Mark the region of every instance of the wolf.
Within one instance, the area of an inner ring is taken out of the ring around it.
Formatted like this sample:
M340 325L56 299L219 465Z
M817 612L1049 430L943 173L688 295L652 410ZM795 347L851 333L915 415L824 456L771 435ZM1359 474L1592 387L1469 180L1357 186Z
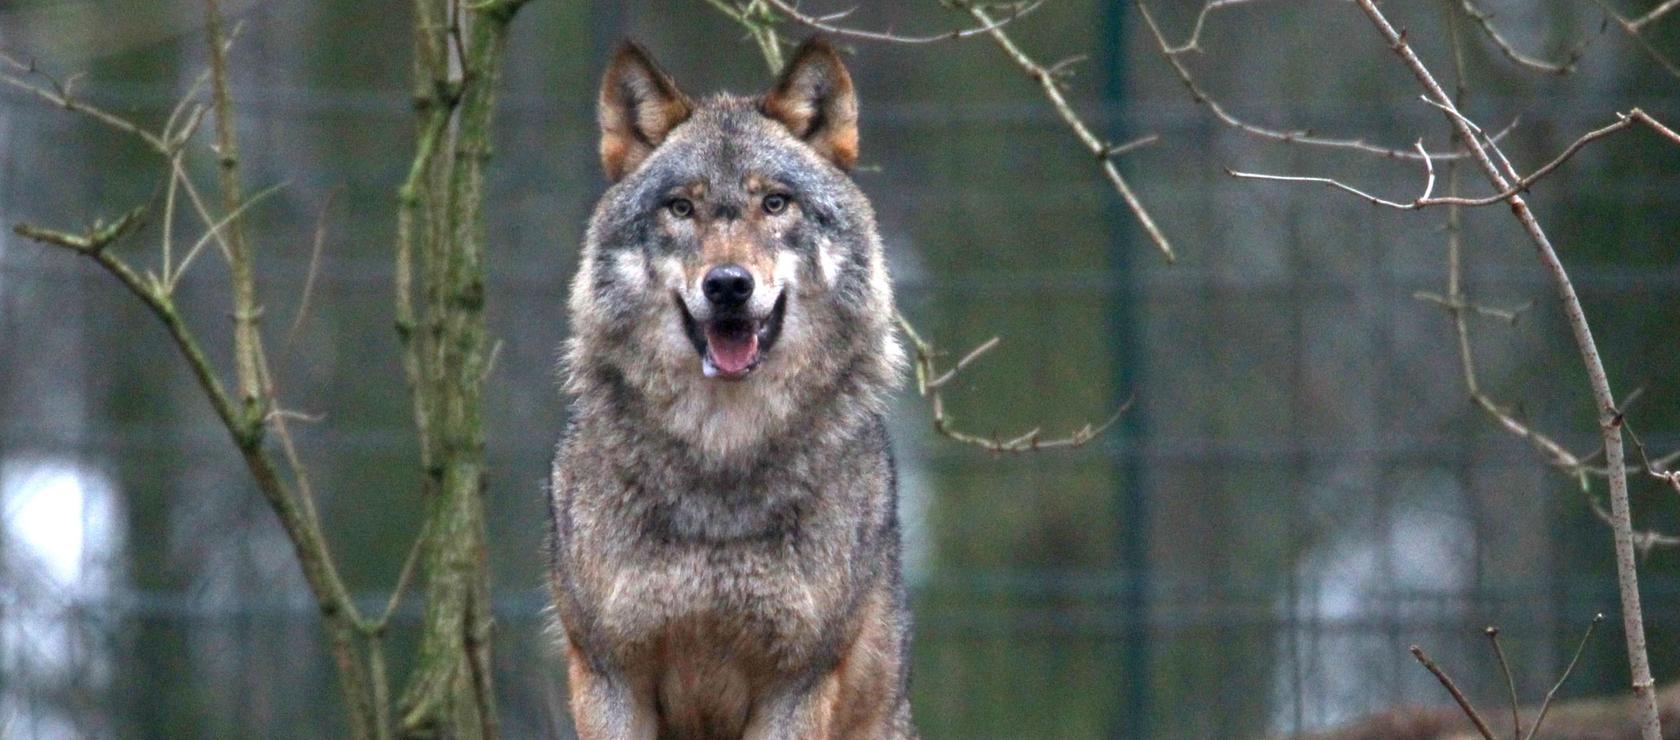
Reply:
M905 364L894 330L893 296L871 205L848 173L858 157L858 106L852 80L833 47L815 38L798 48L770 90L758 98L721 94L697 100L683 93L640 47L626 41L609 61L599 93L600 158L611 183L592 214L569 297L570 332L562 363L572 414L554 460L550 490L550 583L575 727L581 738L914 738L907 693L909 619L901 573L895 468L881 414Z

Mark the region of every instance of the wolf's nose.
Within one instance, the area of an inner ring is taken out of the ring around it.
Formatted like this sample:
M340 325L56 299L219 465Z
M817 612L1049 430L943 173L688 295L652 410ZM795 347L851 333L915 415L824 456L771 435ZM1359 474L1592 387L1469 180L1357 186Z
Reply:
M752 293L755 284L751 274L741 266L733 264L714 267L704 277L702 283L702 291L708 301L719 308L733 308L745 303Z

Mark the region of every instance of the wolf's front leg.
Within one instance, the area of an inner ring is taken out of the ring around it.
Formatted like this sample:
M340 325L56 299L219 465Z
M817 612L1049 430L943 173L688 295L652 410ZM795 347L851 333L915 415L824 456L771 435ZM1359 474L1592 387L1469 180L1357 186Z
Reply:
M792 738L818 740L839 737L834 726L836 702L838 698L840 677L837 672L829 672L813 682L801 681L767 697L756 707L742 740L788 740Z
M637 690L625 677L596 670L574 647L567 650L568 668L568 686L571 710L576 732L580 740L655 740L658 735L657 715L649 692Z
M846 681L855 678L842 669L837 669L799 690L791 690L771 697L758 707L749 726L743 736L745 740L913 740L917 737L910 723L908 705L901 699L895 701L885 695L844 685Z

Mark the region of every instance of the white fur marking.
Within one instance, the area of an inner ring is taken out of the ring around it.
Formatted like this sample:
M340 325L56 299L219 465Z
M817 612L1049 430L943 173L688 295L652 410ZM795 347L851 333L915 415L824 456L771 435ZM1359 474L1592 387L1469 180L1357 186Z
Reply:
M648 286L647 261L645 256L639 251L624 251L618 253L614 258L612 267L620 282L637 290L645 290Z
M832 248L832 244L825 238L818 245L818 263L824 283L828 288L834 288L840 269L840 257Z

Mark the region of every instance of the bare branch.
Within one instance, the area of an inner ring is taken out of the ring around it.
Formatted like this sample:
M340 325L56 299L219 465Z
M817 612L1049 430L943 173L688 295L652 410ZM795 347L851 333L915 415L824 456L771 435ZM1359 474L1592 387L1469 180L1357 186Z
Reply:
M394 269L395 327L402 349L402 363L410 394L411 406L420 448L422 469L430 469L433 438L431 431L431 405L421 358L431 352L429 333L420 331L419 318L415 304L414 264L426 238L419 233L427 213L423 186L428 178L434 176L432 170L450 119L453 103L449 100L432 100L421 117L415 155L404 183L399 187Z
M1038 83L1048 101L1089 152L1097 158L1103 172L1138 220L1141 226L1169 263L1176 259L1172 246L1113 162L1114 147L1098 138L1069 104L1062 92L1055 75L1023 52L1010 37L980 5L969 4L965 8L972 16L989 27L987 32L1006 55L1031 78Z
M81 234L73 234L23 223L15 224L13 231L18 235L35 241L63 247L88 255L97 255L116 241L137 229L143 224L146 211L145 207L137 207L125 213L109 224L97 221Z
M377 617L362 621L358 626L368 644L367 650L372 684L373 707L375 712L375 728L381 740L389 736L391 703L390 698L389 675L384 652L384 640L391 620L413 582L425 546L426 528L422 526L421 532L411 545L386 604Z
M158 135L146 130L129 120L72 97L69 90L35 66L34 62L26 63L0 52L0 64L10 67L22 74L39 76L48 82L48 87L38 86L11 74L0 72L0 82L33 95L65 109L87 116L109 127L140 139L153 150L167 155L169 151L168 145Z
M488 348L483 308L483 283L488 235L484 227L486 167L492 153L494 113L510 24L524 0L471 3L449 0L421 12L416 44L455 59L458 76L444 66L416 65L414 78L419 136L410 176L399 191L398 266L398 336L413 333L425 337L415 358L415 420L423 426L422 469L423 491L431 516L422 555L425 599L418 661L409 674L394 716L401 736L494 737L498 735L490 651L493 620L489 610L484 510L483 382ZM423 307L417 314L411 291L416 266L422 278ZM428 19L448 17L447 26L425 25Z
M1432 161L1425 152L1420 138L1415 146L1426 168L1427 181L1423 193L1417 200L1407 203L1387 200L1368 193L1334 179L1321 177L1287 176L1240 172L1226 168L1227 174L1240 179L1248 179L1323 184L1358 196L1374 204L1402 210L1409 210L1418 208L1429 199L1434 189L1435 177Z
M228 242L217 225L222 223L222 219L215 216L187 172L180 156L170 158L170 166L182 192L186 193L189 201L208 233L214 234L214 240L225 259L231 261L231 252ZM180 278L180 269L178 265L165 286L171 290Z
M1466 300L1457 299L1426 291L1417 291L1412 294L1413 299L1435 304L1450 311L1457 310L1467 310L1488 318L1496 319L1508 324L1515 324L1521 316L1533 307L1533 301L1527 301L1511 308L1500 308Z
M1473 134L1472 139L1479 139L1479 143L1494 154L1503 168L1503 174L1513 180L1521 178L1509 160L1493 139L1487 136L1485 131L1473 121L1459 112L1455 104L1432 99L1428 94L1418 96L1420 100L1426 104L1436 108Z
M1189 69L1179 57L1179 52L1168 42L1144 0L1137 0L1136 4L1161 53L1190 93L1195 102L1205 105L1218 121L1229 127L1257 137L1280 142L1363 152L1389 158L1412 159L1423 157L1436 160L1444 160L1465 157L1467 152L1428 152L1421 154L1414 150L1394 148L1371 144L1362 139L1320 137L1310 130L1276 130L1254 124L1234 116L1198 84Z
M387 629L390 621L400 605L402 599L409 589L417 570L420 557L424 549L425 533L424 529L411 545L386 604L378 616L362 625L363 630L370 634L381 633Z
M173 224L175 217L176 198L179 188L179 180L174 174L180 163L181 152L177 152L171 159L166 190L160 249L161 257L161 279L157 281L159 285L167 285L172 282L171 277L173 246Z
M1054 69L1044 67L1022 51L1002 28L1008 21L1023 14L1037 3L1025 6L1015 5L1010 17L993 18L982 5L959 0L952 0L951 4L966 11L982 24L973 32L987 34L1012 61L1038 83L1051 105L1084 146L1098 161L1102 171L1135 216L1146 233L1170 265L1176 258L1171 244L1113 162L1113 158L1152 143L1156 137L1150 136L1124 144L1115 144L1099 139L1073 109L1062 93L1059 78L1061 62ZM781 67L781 41L775 27L776 17L755 15L754 10L761 3L770 3L785 13L786 0L754 0L742 6L733 5L725 0L705 0L708 4L743 26L759 45L767 64L773 73ZM811 18L828 24L825 18Z
M1633 530L1630 536L1634 548L1643 559L1652 549L1680 547L1680 536L1671 535L1651 530ZM1587 500L1592 514L1606 526L1614 527L1616 523L1614 512L1604 507L1602 502L1588 493Z
M1373 204L1401 210L1412 210L1419 207L1417 201L1405 203L1383 199L1332 178L1309 176L1291 176L1244 172L1225 168L1226 173L1234 178L1285 182L1322 184L1352 194Z
M1680 7L1680 0L1667 0L1644 15L1627 23L1628 30L1637 33L1646 26L1656 21L1668 13Z
M1000 342L1000 338L995 336L973 349L959 360L954 366L938 377L928 381L924 385L925 389L939 389L955 377L955 375L985 353L996 347Z
M234 210L209 224L206 231L182 259L173 274L173 280L167 286L171 291L185 275L192 263L207 244L213 241L224 243L228 240L227 230L228 224L259 203L283 189L288 184L283 182L265 189L245 200Z
M952 368L942 371L937 366L938 350L921 336L901 314L895 317L900 328L912 346L918 394L929 400L932 411L932 420L935 431L945 437L998 454L1013 454L1060 448L1076 448L1085 445L1111 427L1134 402L1129 398L1108 418L1099 424L1086 424L1064 437L1044 439L1038 427L1012 438L988 437L962 431L956 428L944 408L943 389L960 371L997 346L1000 340L994 336L968 352Z
M1465 696L1447 674L1442 671L1427 655L1418 645L1412 645L1410 651L1418 661L1431 673L1436 677L1475 726L1478 731L1485 740L1495 740L1493 733Z
M1596 0L1603 11L1650 57L1672 76L1680 77L1680 66L1652 43L1641 33L1643 27L1674 8L1672 0L1660 6L1650 14L1636 21L1627 19L1610 6L1606 0Z
M782 51L782 42L775 28L775 17L769 14L762 0L750 0L741 6L737 6L726 0L704 0L710 5L742 26L758 46L773 74L783 66Z
M886 32L869 31L837 25L830 22L835 16L817 17L800 11L795 4L782 0L762 0L767 4L797 23L825 33L862 40L906 44L921 44L961 39L988 33L1032 12L1042 4L1043 0L1015 4L1006 15L977 27L951 30L935 34L912 36Z
M1407 202L1384 199L1332 178L1308 176L1285 176L1234 171L1227 168L1226 173L1236 178L1322 184L1354 195L1373 204L1400 210L1416 210L1433 206L1455 206L1480 207L1505 202L1529 190L1531 186L1556 170L1588 144L1639 123L1644 124L1662 136L1680 144L1680 135L1637 108L1625 114L1617 113L1618 121L1591 131L1578 138L1553 159L1527 176L1516 177L1508 161L1502 161L1502 175L1511 178L1509 186L1498 193L1480 198L1446 197L1431 197L1434 181L1433 167L1429 167L1423 196ZM1479 128L1474 128L1484 146L1503 160L1503 154ZM1455 118L1463 118L1456 109L1436 101L1426 101ZM1473 127L1474 123L1464 120L1465 124Z
M1509 699L1513 725L1513 740L1520 740L1522 733L1522 725L1520 715L1520 706L1514 681L1508 662L1499 639L1499 631L1497 627L1489 625L1485 630L1485 634L1489 637L1509 693Z
M1480 206L1503 202L1520 193L1527 191L1532 185L1558 168L1589 143L1626 128L1636 121L1635 114L1659 128L1658 124L1636 108L1629 115L1617 114L1619 121L1587 133L1578 138L1553 159L1527 176L1515 177L1512 185L1504 191L1491 196L1454 202L1440 200L1433 204L1445 204L1471 206ZM1509 161L1505 162L1507 175L1511 174ZM1490 144L1488 148L1498 153L1498 147Z
M1257 0L1208 0L1198 13L1191 32L1185 41L1177 46L1163 45L1162 51L1170 55L1176 55L1194 51L1201 52L1200 38L1208 18L1213 12L1234 6L1252 3Z
M261 394L257 356L259 310L257 302L252 252L239 217L245 206L239 171L239 155L232 111L231 93L219 0L205 0L208 44L210 55L211 91L216 121L216 152L219 165L218 174L224 209L229 215L230 225L228 237L233 294L235 330L234 337L235 377L242 403L252 407L260 403Z
M1580 301L1568 273L1526 201L1519 194L1510 197L1511 212L1527 233L1544 268L1552 279L1587 375L1598 418L1605 458L1609 465L1609 493L1625 641L1638 711L1638 722L1643 740L1660 740L1661 726L1647 650L1637 577L1632 520L1625 470L1621 420L1605 368ZM1355 0L1380 35L1411 72L1428 97L1448 109L1454 104L1405 39L1392 25L1373 0ZM1513 187L1462 115L1447 118L1493 188L1503 191Z
M1672 454L1662 461L1654 461L1650 458L1644 445L1630 425L1624 421L1630 441L1633 445L1647 474L1668 484L1676 493L1680 493L1680 471L1669 470L1665 468L1678 453Z
M1505 57L1522 67L1548 74L1563 76L1571 74L1575 71L1577 63L1586 49L1597 36L1591 36L1581 41L1567 52L1562 62L1551 62L1525 54L1517 50L1492 24L1493 14L1483 11L1471 0L1461 0L1460 5L1467 16L1477 22L1484 34Z
M1123 144L1110 145L1106 152L1107 157L1118 157L1158 143L1160 137L1156 134L1148 134Z
M1654 119L1637 107L1628 112L1627 117L1645 124L1660 135L1674 143L1680 146L1680 134Z
M319 272L320 260L324 247L328 217L334 202L343 188L339 187L330 191L318 214L312 244L308 268L293 321L286 335L286 342L288 346L295 338L307 316L314 285Z
M1557 681L1546 694L1539 709L1533 725L1527 734L1523 736L1523 740L1533 740L1541 727L1552 702L1556 694L1569 677L1579 660L1596 627L1604 620L1603 614L1595 614L1578 645L1577 649Z

